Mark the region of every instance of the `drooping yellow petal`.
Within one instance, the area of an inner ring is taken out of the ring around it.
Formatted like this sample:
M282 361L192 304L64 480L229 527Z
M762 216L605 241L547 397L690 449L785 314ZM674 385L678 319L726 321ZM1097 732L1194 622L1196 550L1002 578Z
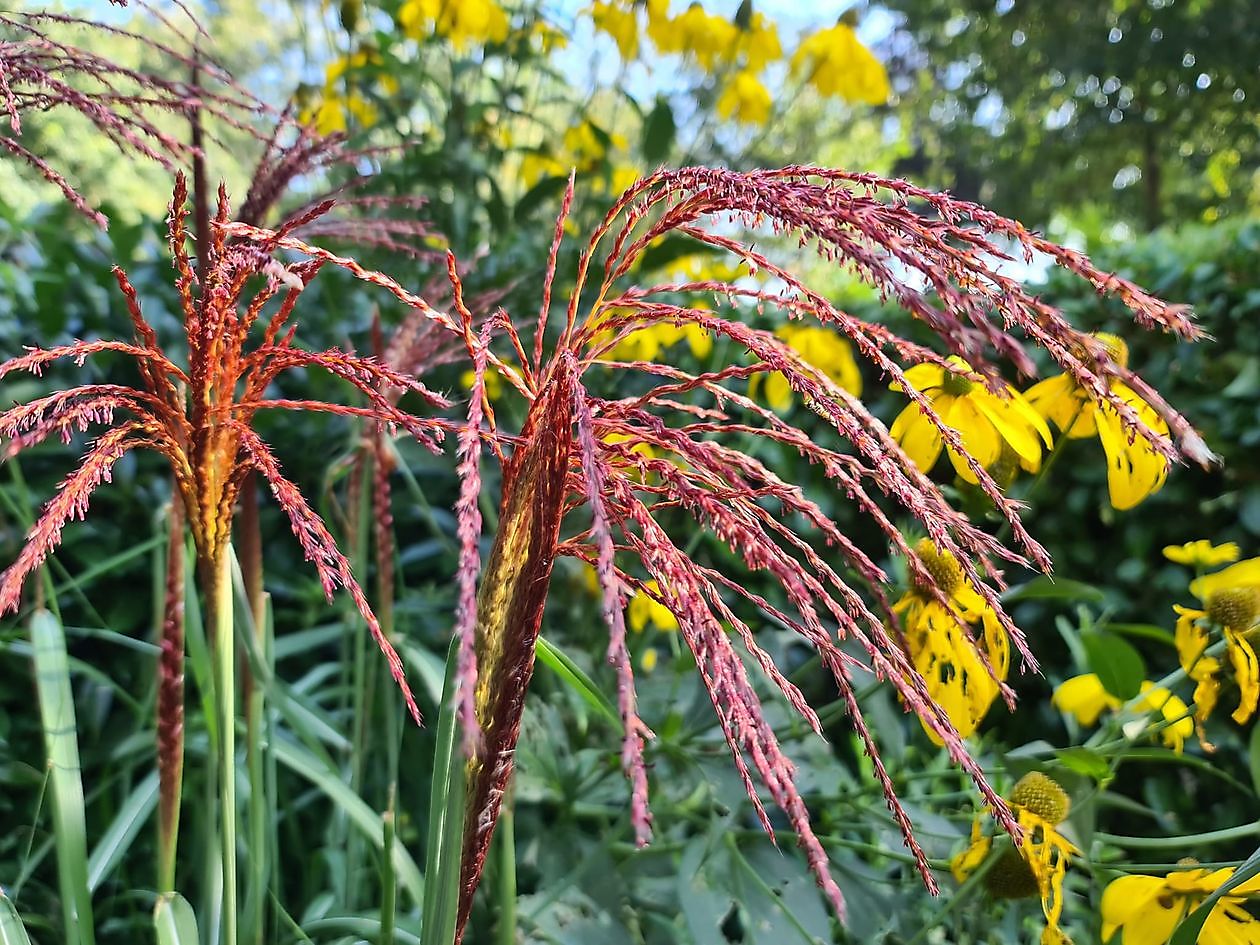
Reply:
M1136 704L1138 709L1161 713L1166 723L1160 731L1161 738L1167 747L1172 748L1178 755L1182 752L1185 740L1194 734L1194 721L1189 708L1183 700L1165 688L1156 686L1149 681L1144 681L1141 686L1142 699Z
M913 366L904 372L906 382L915 389L921 392L925 392L941 387L944 382L945 370L936 364L922 363ZM900 383L890 384L890 390L899 391L903 389Z
M1117 412L1101 404L1095 412L1099 435L1107 461L1109 495L1112 506L1118 510L1130 509L1161 488L1166 477L1169 465L1168 459L1157 451L1142 435L1134 434L1130 443L1130 431L1126 429ZM1133 408L1144 423L1156 432L1167 434L1167 425L1155 412L1130 389L1117 382L1113 387L1113 392Z
M1226 627L1224 633L1227 645L1227 651L1234 673L1235 680L1240 690L1240 702L1232 717L1237 724L1245 724L1255 712L1260 701L1260 664L1257 660L1257 655L1246 637L1230 628Z
M1060 374L1041 381L1024 392L1023 396L1034 411L1054 424L1063 434L1072 438L1086 438L1096 434L1094 418L1095 405L1067 374Z
M900 445L914 465L924 473L929 472L938 460L944 443L937 429L914 402L901 411L890 429L890 435ZM953 399L948 395L939 395L933 404L939 409L946 408Z
M1104 891L1100 908L1102 922L1101 937L1104 942L1108 941L1118 928L1126 926L1146 908L1148 903L1163 891L1164 883L1159 877L1140 875L1121 876L1110 883Z
M1017 392L1011 391L1010 399L1004 399L988 392L977 390L968 398L993 425L1003 440L1024 460L1031 463L1039 463L1043 448L1051 447L1052 441L1050 432L1044 421Z
M946 423L959 432L964 449L983 466L988 466L997 461L1001 453L1001 441L992 423L978 410L973 395L964 395L954 399L950 410L943 417ZM946 445L946 449L956 472L966 482L977 484L978 478L970 468L963 456Z

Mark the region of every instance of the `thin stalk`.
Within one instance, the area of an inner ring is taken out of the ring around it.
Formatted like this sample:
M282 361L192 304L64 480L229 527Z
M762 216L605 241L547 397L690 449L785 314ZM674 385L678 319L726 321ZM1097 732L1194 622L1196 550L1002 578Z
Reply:
M396 784L391 782L388 794L388 805L383 817L383 842L381 866L382 902L381 900L379 945L393 945L396 908L396 885L393 861L395 834L395 806Z
M505 799L500 815L496 840L498 847L497 866L498 880L497 884L498 914L496 945L513 945L516 941L516 911L517 891L513 808L510 797Z
M226 945L237 945L237 884L235 746L235 657L232 590L230 575L230 557L225 546L212 563L208 599L212 613L216 713L218 718L218 774L222 883L222 942Z

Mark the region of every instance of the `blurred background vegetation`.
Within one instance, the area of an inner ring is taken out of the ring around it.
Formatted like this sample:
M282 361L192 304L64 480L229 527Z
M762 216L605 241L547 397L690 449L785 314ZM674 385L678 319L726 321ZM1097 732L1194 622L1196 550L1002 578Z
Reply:
M1080 634L1107 623L1159 677L1174 667L1171 603L1185 600L1186 572L1161 558L1161 547L1205 537L1260 554L1260 69L1260 23L1249 0L779 2L666 2L351 0L288 3L209 0L193 5L208 53L254 94L362 145L373 194L424 196L430 249L450 249L469 264L468 285L511 311L535 311L553 225L570 168L578 173L573 228L587 232L623 188L655 166L694 163L748 167L810 162L903 177L980 201L1077 247L1168 300L1191 304L1214 341L1194 346L1151 335L1132 341L1132 364L1198 425L1223 462L1217 470L1176 469L1164 489L1131 513L1110 509L1097 442L1069 442L1044 485L1016 484L1063 581L1028 583L1011 598L1046 673L1015 678L1019 710L996 709L973 742L1002 788L1035 761L1053 763L1079 802L1072 826L1090 864L1069 874L1066 925L1078 943L1098 940L1098 902L1111 865L1153 869L1187 856L1232 863L1251 852L1256 829L1205 844L1202 832L1255 821L1260 750L1245 729L1213 721L1214 752L1149 748L1121 765L1062 753L1081 733L1049 704L1052 684L1089 669ZM849 904L849 925L836 926L787 835L777 850L758 829L679 637L649 622L634 638L644 718L659 735L649 748L657 835L650 849L634 851L614 726L574 671L614 694L598 607L584 573L559 569L543 635L565 654L536 675L518 758L513 825L516 855L495 858L474 941L575 943L1008 942L1031 940L1040 919L1036 904L970 903L928 897L912 873L873 779L820 668L770 626L766 644L822 710L830 741L818 742L784 712L779 722ZM274 735L286 748L273 773L279 870L270 885L268 941L376 941L381 877L376 840L357 818L387 809L390 778L376 760L398 751L397 839L413 853L423 846L433 733L409 729L390 746L384 697L364 709L354 657L363 633L352 610L330 611L278 512L265 510L266 580L276 608ZM157 462L140 456L123 461L86 522L70 528L50 575L70 641L99 940L128 943L150 932L154 632L168 486ZM94 231L16 162L0 162L0 351L118 333L123 316L108 266L126 267L159 334L176 335L178 308L161 242L170 182L162 169L123 159L76 114L29 115L23 141L63 170L112 220L107 235ZM4 623L0 641L0 881L39 941L63 941L42 736L31 710L31 652L22 623ZM400 446L403 462L394 476L398 631L427 716L434 717L453 612L455 478L451 462ZM966 783L883 688L866 692L885 756L929 852L942 868L967 836L976 803ZM369 570L345 487L363 431L344 419L314 416L260 430ZM407 313L329 271L306 298L302 343L367 347L374 317L391 332ZM34 512L78 454L54 443L0 470L0 545L10 561ZM1080 326L1130 335L1124 317L1077 280L1042 275L1036 260L1024 272ZM111 9L97 3L69 8L184 43L193 31L178 7ZM243 196L258 155L248 137L223 128L211 146L210 172ZM813 259L813 281L854 310L916 330L839 270ZM418 289L441 273L432 262L366 249L358 255ZM125 36L75 30L73 40L120 61L162 66ZM868 375L865 398L888 423L904 402ZM708 264L682 247L661 246L654 263L663 272ZM460 391L461 370L447 365L425 375L431 387ZM75 370L77 379L114 377L121 367L105 357ZM6 381L6 399L24 399L47 380ZM800 466L798 475L829 508L819 471ZM206 752L205 730L192 713L189 753ZM416 905L403 896L398 934L405 941ZM504 395L501 423L520 422L521 404ZM667 356L698 368L698 354L678 344ZM330 181L301 180L292 200L325 188ZM854 537L887 560L875 533Z

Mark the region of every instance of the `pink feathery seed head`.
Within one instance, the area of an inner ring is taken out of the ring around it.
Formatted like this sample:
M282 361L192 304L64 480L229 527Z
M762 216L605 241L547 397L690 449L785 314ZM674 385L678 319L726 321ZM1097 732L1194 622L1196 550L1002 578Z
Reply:
M481 565L479 547L482 523L479 501L481 490L480 466L485 375L492 325L486 322L479 335L480 345L474 356L474 382L470 391L466 423L460 433L458 446L460 493L456 506L457 534L460 544L458 576L458 599L455 628L458 649L456 673L457 685L455 696L465 752L468 758L475 759L481 750L482 734L476 711L476 686L478 674L476 639L478 623L477 578Z
M753 805L769 826L752 779L755 774L794 825L817 881L838 909L843 906L794 784L794 771L769 730L732 638L808 721L815 715L756 639L735 606L761 611L814 647L834 677L906 842L929 888L933 877L853 693L848 669L857 665L895 686L905 707L935 732L1009 833L1019 828L907 657L884 586L887 576L819 506L729 437L774 441L819 466L856 512L872 519L935 599L949 603L914 557L894 518L901 511L956 558L1020 651L1026 668L1036 669L1035 655L1000 603L1001 561L1050 568L1049 556L1020 523L1021 505L1007 497L925 397L905 381L905 369L922 362L950 368L950 353L968 360L975 380L998 390L1004 366L1022 375L1034 373L1029 349L1038 347L1094 397L1116 409L1130 430L1166 453L1201 459L1201 441L1181 416L1144 385L1139 392L1168 423L1175 440L1159 436L1111 392L1109 378L1119 377L1139 391L1140 379L1088 345L1088 335L1005 273L1009 246L1028 259L1039 253L1123 301L1139 325L1193 338L1198 330L1183 312L977 205L874 176L803 167L745 173L701 167L659 172L636 183L609 210L580 255L558 347L548 363L540 355L564 209L553 241L532 359L518 353L523 378L574 373L575 459L563 508L589 507L590 524L559 546L596 566L625 727L623 762L632 783L637 837L645 837L646 779L640 780L642 747L623 642L626 583L670 609L692 649ZM888 382L903 390L949 447L962 455L1012 532L1010 547L969 521L913 463L868 408L776 337L746 323L767 308L834 330ZM931 350L844 311L750 243L764 233L791 238L845 268L931 328L946 351ZM622 342L656 323L699 330L755 357L753 365L724 364L696 376L665 364L611 361ZM742 278L622 288L649 248L671 233L721 253L779 287L772 292ZM764 571L788 601L777 607L746 588L747 582L700 565L679 548L656 515L678 509L734 552L746 571ZM847 442L838 450L821 447L812 436L746 396L736 386L757 373L781 374L792 391ZM649 391L616 402L593 398L579 378L594 367L638 372L652 379ZM636 556L655 584L652 590L617 562L618 556ZM837 568L813 546L818 539L840 552L847 568ZM598 299L591 312L579 311L587 298Z

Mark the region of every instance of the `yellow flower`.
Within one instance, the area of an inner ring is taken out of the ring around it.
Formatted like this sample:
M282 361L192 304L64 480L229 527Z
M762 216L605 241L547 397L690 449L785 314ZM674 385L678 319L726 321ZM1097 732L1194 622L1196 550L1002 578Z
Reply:
M457 49L462 50L470 44L502 43L507 38L510 28L507 13L493 0L406 0L399 9L397 16L399 24L407 35L413 38L421 38L431 29L434 34L449 39Z
M638 55L639 35L637 17L632 9L626 9L618 2L595 2L590 10L596 30L605 33L613 38L623 59L627 61L634 60Z
M657 667L659 660L659 656L658 651L654 648L649 648L643 652L640 658L640 667L641 671L647 674L654 672Z
M1043 448L1051 445L1050 432L1043 419L1016 390L1007 386L1001 396L965 376L972 368L960 358L952 356L949 360L959 371L949 371L935 364L919 364L905 372L906 381L926 396L943 423L957 431L964 447L982 466L988 468L1001 460L1004 442L1014 450L1025 468L1035 472L1039 467ZM944 445L940 432L913 401L895 419L890 432L913 463L926 473L937 463ZM966 482L977 484L977 478L961 456L951 448L945 448L956 472Z
M1074 439L1098 435L1107 459L1109 496L1112 506L1118 510L1130 509L1161 488L1167 475L1170 462L1141 435L1131 435L1115 409L1108 404L1095 401L1065 373L1041 381L1025 392L1025 397L1037 412L1052 422L1066 435ZM1141 421L1152 430L1165 435L1169 432L1165 421L1134 391L1121 381L1113 379L1110 384L1111 392L1134 410ZM1100 333L1095 336L1109 349L1114 360L1121 365L1127 364L1127 346L1116 336Z
M738 27L723 17L707 13L700 3L696 2L677 17L669 18L659 13L655 15L649 4L649 35L660 52L694 56L703 69L711 70L717 62L736 48L738 40Z
M770 62L777 60L783 55L776 24L760 12L754 12L747 27L741 34L741 47L745 54L745 67L755 72L759 71Z
M1205 653L1210 641L1204 622L1221 627L1226 646L1226 653L1240 692L1239 704L1231 717L1240 725L1249 721L1260 705L1260 661L1246 634L1260 617L1260 557L1237 563L1216 573L1203 576L1190 583L1190 590L1205 604L1202 610L1173 605L1178 615L1174 639L1181 665L1189 677L1195 681L1195 719L1202 739L1202 724L1210 715L1218 700L1223 666L1220 660Z
M1199 868L1170 873L1163 877L1136 875L1123 876L1111 882L1104 891L1101 904L1102 938L1104 943L1120 929L1123 933L1118 945L1166 945L1180 921L1203 902L1207 896L1232 876L1234 870L1230 868L1215 871ZM1260 891L1260 878L1254 878L1237 887L1217 901L1204 924L1198 940L1206 945L1225 945L1260 941L1260 922L1241 906L1247 898Z
M692 354L701 361L707 358L712 349L712 338L704 328L694 323L686 323L680 326L667 322L659 322L636 330L621 340L609 353L608 357L613 360L651 362L656 360L661 351L685 340Z
M774 334L800 355L803 360L821 372L843 389L857 397L862 393L862 379L850 344L834 330L826 327L787 323L777 329ZM764 395L766 403L775 411L786 412L792 405L792 390L786 377L781 372L771 372L765 375L757 374L750 379L749 393L754 398L764 379Z
M1020 778L1011 794L1011 804L1023 833L1022 841L1015 848L1007 847L985 875L985 884L988 891L997 898L1020 898L1033 895L1039 896L1046 924L1041 936L1042 945L1070 945L1071 940L1059 927L1063 905L1062 884L1072 856L1082 852L1056 829L1069 808L1069 798L1058 784L1038 771ZM993 838L984 835L978 818L973 824L969 846L951 860L951 872L957 882L962 882L985 862L993 848Z
M1240 553L1239 546L1232 541L1218 546L1212 544L1209 540L1203 539L1179 545L1171 545L1163 547L1163 554L1169 561L1197 568L1207 568L1236 561Z
M642 632L650 623L656 630L667 631L678 631L679 625L675 616L668 608L643 591L638 591L631 600L628 609L628 616L631 629L636 632ZM653 579L646 582L646 589L659 594L660 589L657 581Z
M1260 589L1260 556L1238 562L1220 571L1200 577L1191 582L1189 589L1199 599L1207 602L1217 593L1238 588L1249 588Z
M879 105L886 102L891 92L886 71L881 63L861 44L852 28L842 22L829 29L821 31L803 40L791 59L791 72L794 77L801 75L824 96L838 96L847 100Z
M728 120L732 119L747 124L763 125L769 120L772 104L770 93L753 72L745 70L736 74L717 100L716 109L719 116Z
M1120 708L1122 704L1121 700L1106 690L1097 674L1090 673L1073 677L1066 680L1056 688L1052 696L1052 704L1062 712L1072 715L1084 726L1093 726L1104 710L1115 710Z
M950 553L941 551L926 538L917 544L914 551L950 604L946 608L921 587L912 588L892 607L901 616L906 649L930 696L962 736L967 737L975 731L1000 693L1000 682L1007 677L1010 661L1009 642L1006 632L974 587L967 581L957 560ZM924 722L924 729L935 744L943 744L939 736ZM978 636L971 628L978 623L982 629Z
M1143 681L1141 689L1142 698L1134 705L1138 710L1153 713L1161 713L1166 723L1162 728L1160 735L1166 746L1178 753L1182 753L1185 740L1195 733L1194 721L1190 709L1183 700L1165 688L1157 686L1149 681Z

